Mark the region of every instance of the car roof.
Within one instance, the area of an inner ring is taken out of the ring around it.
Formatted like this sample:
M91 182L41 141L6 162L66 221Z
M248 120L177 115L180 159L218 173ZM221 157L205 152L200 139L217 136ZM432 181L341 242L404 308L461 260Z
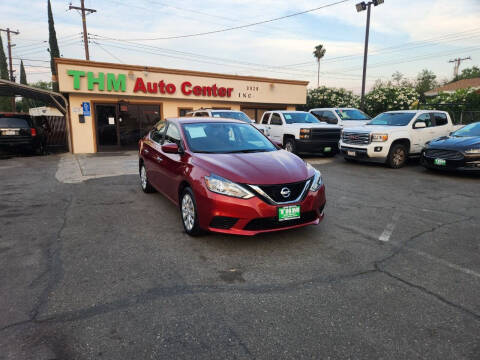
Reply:
M170 121L175 122L180 124L191 123L199 123L212 122L227 123L225 122L232 123L237 123L246 124L246 122L244 121L228 118L206 117L178 117L174 118L166 118L166 121Z
M272 112L283 113L287 112L290 113L308 113L305 111L289 110L270 110L265 112L266 113L274 113Z
M329 108L313 108L308 111L321 110L359 110L361 109L350 107L333 107Z
M223 112L241 112L241 110L223 109L204 108L203 108L201 109L199 109L193 110L187 113L192 113L202 111L207 111L216 112L214 111Z
M426 110L401 110L387 111L384 113L421 113L438 112L447 113L446 111L430 109Z

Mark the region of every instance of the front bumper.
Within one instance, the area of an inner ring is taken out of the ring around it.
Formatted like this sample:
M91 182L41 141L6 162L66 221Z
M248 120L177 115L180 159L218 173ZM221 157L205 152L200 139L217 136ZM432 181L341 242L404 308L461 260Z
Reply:
M340 141L339 144L340 152L343 156L347 158L363 160L381 162L385 162L388 156L390 145L384 142L377 142L371 143L367 145L353 145Z
M242 235L254 235L260 233L289 229L310 225L317 224L322 220L324 216L323 212L326 201L325 198L325 188L323 184L320 189L314 193L309 192L303 201L300 202L277 206L268 204L256 196L250 199L242 199L234 198L214 193L207 190L203 191L196 195L197 211L199 215L199 222L201 228L214 232ZM291 205L300 205L301 217L298 219L278 221L278 207Z
M442 170L447 171L451 171L480 172L480 155L465 155L463 159L459 160L445 160L445 165L439 165L435 164L435 158L426 156L425 153L422 153L421 160L421 164L426 168Z
M322 139L318 140L314 139L295 139L296 151L302 153L315 153L334 154L338 153L338 140L328 140Z

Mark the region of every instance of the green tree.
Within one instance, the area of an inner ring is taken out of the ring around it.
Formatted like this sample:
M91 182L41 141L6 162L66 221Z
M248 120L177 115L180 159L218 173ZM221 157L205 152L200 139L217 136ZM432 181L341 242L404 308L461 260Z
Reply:
M318 65L317 74L317 87L319 87L320 66L320 60L325 56L326 50L323 46L322 44L316 46L314 51L313 54L314 56L317 60Z
M471 68L467 68L463 69L460 75L455 79L453 80L458 80L475 78L480 77L480 68L476 66L472 66Z
M305 106L299 107L303 110L308 110L313 108L332 107L358 107L360 99L359 96L355 95L350 91L343 88L331 88L322 86L315 89L309 90L307 94L307 101Z
M438 86L439 85L436 79L437 77L433 72L427 69L423 69L417 76L415 85L415 89L420 95L420 99L423 103L425 100L425 92L426 92Z
M50 64L51 62L51 68L53 84L53 91L58 92L59 88L58 87L57 75L56 70L54 59L60 57L60 54L56 36L56 34L50 0L48 0L48 15L49 37L49 50L51 59Z
M30 107L30 102L28 98L26 98L22 97L21 101L17 101L16 105L17 109L17 111L24 112L26 113ZM28 85L27 81L25 68L23 62L23 60L21 60L20 67L20 84Z
M9 80L9 76L6 57L3 46L2 38L0 34L0 78L2 79ZM1 98L0 96L0 111L11 111L11 98L2 96Z

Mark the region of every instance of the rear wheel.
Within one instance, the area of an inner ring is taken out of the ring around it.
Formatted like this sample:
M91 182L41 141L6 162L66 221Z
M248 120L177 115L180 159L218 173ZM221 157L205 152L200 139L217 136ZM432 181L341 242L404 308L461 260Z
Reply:
M284 144L284 149L289 152L294 153L296 153L296 148L294 139L289 138L288 140L287 138Z
M192 236L196 236L202 233L202 231L199 225L197 210L195 199L193 192L191 188L188 187L183 190L180 200L180 206L182 222L185 230L187 234Z
M407 151L404 145L402 144L394 144L391 148L388 156L387 161L388 166L395 169L403 167L405 165L407 157Z
M142 162L140 169L140 179L141 185L143 192L147 193L151 193L155 192L155 190L151 185L148 179L146 169L143 163Z

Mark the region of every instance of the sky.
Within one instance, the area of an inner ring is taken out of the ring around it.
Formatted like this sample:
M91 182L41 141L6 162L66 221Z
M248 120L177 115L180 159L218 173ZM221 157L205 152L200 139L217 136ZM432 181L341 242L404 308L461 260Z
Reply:
M206 32L258 22L334 3L339 0L300 0L292 1L270 0L208 0L198 1L134 0L85 0L85 6L97 11L87 16L91 60L109 62L244 75L249 75L310 81L309 87L317 87L317 64L312 54L315 46L321 43L326 49L326 54L321 63L320 85L345 88L359 94L361 85L366 16L366 11L357 13L355 5L359 0L349 1L297 16L247 28L206 35L172 39L157 39ZM394 72L398 71L412 81L422 69L433 70L439 80L452 79L454 66L448 60L470 56L471 60L462 62L460 69L480 64L480 0L385 0L384 4L372 8L367 78L367 90L378 79L389 80ZM12 35L14 68L18 79L20 59L24 60L28 82L52 79L49 70L47 0L17 0L0 3L0 27L21 31L19 35ZM84 59L81 16L76 10L68 10L69 0L51 0L61 57ZM6 52L6 35L2 32L2 38ZM79 6L81 0L72 0L73 5Z

